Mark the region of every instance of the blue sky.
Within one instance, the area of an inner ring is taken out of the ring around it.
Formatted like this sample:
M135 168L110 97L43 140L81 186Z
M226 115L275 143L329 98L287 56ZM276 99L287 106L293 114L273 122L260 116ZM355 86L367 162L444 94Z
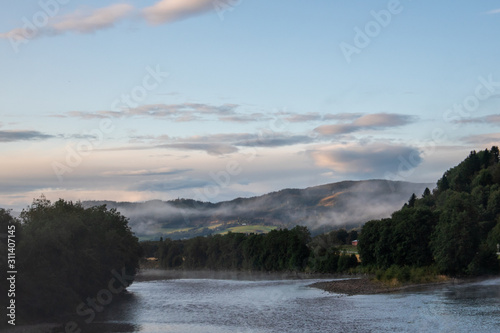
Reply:
M31 0L11 4L0 13L0 60L3 68L0 83L0 207L20 209L43 193L50 199L139 201L183 197L215 202L242 196L251 196L290 187L305 187L349 179L388 179L434 183L443 172L463 159L471 149L480 150L498 144L500 117L500 44L496 42L500 24L500 1L437 3L429 1L327 1L191 0L107 1Z

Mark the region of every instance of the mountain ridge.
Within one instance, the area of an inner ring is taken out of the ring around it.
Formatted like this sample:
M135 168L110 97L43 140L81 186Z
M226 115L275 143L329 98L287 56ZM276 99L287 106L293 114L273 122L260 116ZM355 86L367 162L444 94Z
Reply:
M105 205L109 208L115 208L129 219L132 230L142 239L163 237L176 238L186 238L220 232L234 226L246 226L293 227L297 225L305 225L313 231L321 228L322 230L343 227L356 227L368 220L387 217L394 211L400 208L414 192L418 197L427 187L432 188L435 184L372 179L359 181L349 180L304 188L287 188L248 198L238 197L234 199L215 203L198 201L193 199L177 199L165 201L155 199L142 202L86 201L82 203L85 207Z

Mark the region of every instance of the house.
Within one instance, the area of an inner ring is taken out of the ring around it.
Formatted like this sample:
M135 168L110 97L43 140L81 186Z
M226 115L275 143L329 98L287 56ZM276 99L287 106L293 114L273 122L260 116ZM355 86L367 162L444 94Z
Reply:
M357 246L358 244L358 240L353 240L352 243L353 246Z

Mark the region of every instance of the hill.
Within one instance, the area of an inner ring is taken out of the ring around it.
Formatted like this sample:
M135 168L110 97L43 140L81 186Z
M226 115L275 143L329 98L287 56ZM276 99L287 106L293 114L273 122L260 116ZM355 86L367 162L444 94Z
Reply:
M86 207L106 204L107 208L115 208L130 219L131 229L142 239L156 239L160 237L178 239L230 231L237 232L266 232L274 228L283 227L291 228L297 225L306 226L314 233L323 232L340 227L357 227L369 220L388 217L394 211L401 208L413 193L422 194L426 187L433 187L432 184L397 182L385 180L367 180L365 181L345 181L301 189L286 189L250 198L237 198L233 200L216 203L202 202L189 199L179 199L168 201L155 200L143 202L86 201L82 203Z

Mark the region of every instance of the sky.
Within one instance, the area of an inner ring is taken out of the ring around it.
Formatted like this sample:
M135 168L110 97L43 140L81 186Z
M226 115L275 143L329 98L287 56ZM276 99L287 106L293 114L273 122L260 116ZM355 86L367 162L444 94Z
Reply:
M0 207L20 210L44 194L48 199L137 201L189 198L212 202L259 195L285 188L302 188L345 180L381 179L434 183L444 172L464 159L470 151L488 148L500 142L500 45L497 34L500 29L500 0L442 2L401 0L379 1L347 0L343 1L179 0L113 1L27 0L8 3L0 13Z

